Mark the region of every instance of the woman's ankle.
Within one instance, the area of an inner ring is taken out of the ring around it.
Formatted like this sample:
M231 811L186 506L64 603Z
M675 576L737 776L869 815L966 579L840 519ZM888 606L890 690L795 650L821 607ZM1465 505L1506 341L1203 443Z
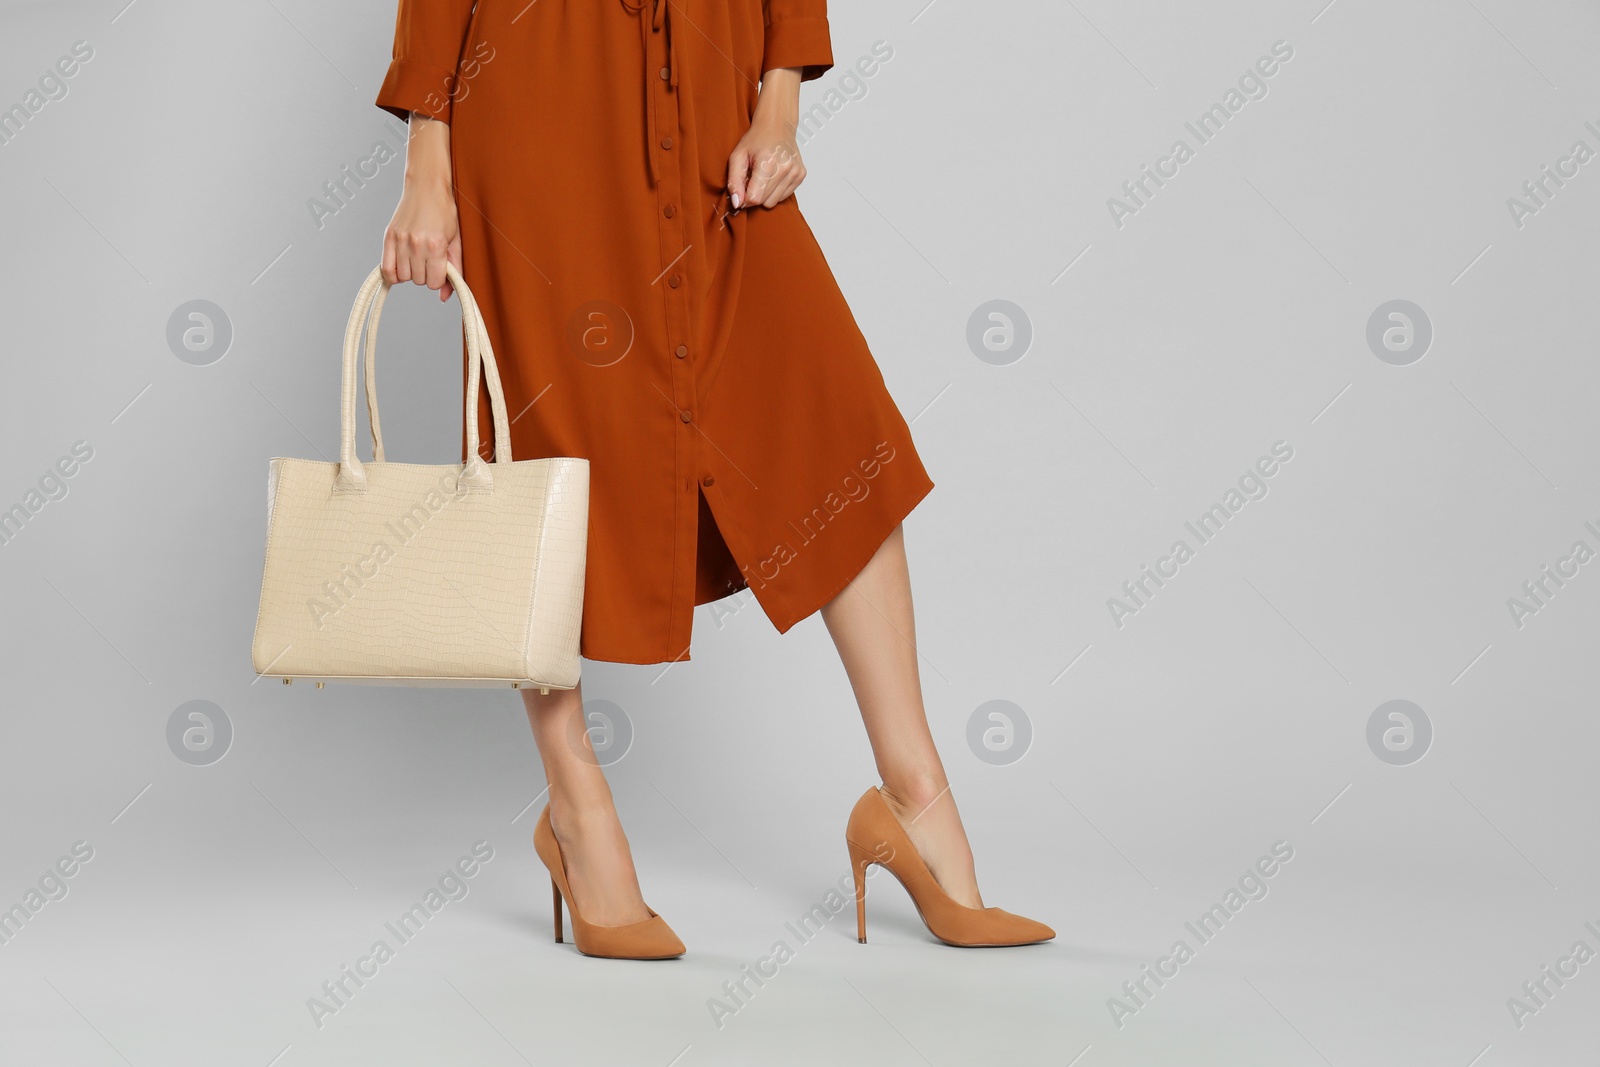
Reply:
M588 827L605 827L619 822L612 795L603 784L598 788L587 786L552 788L549 799L552 829L558 831L558 836L582 834Z
M905 821L919 817L935 805L950 798L950 784L945 776L928 773L885 779L880 791L893 811Z

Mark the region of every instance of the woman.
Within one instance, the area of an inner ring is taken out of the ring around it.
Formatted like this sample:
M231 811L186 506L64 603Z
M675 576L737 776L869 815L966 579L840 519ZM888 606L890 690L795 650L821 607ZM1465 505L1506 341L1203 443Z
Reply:
M981 904L968 843L923 711L901 519L933 488L899 413L792 193L806 174L796 145L799 87L833 65L824 0L399 0L394 57L376 104L411 123L403 195L383 241L382 274L448 293L447 259L473 284L499 361L516 459L560 455L590 459L591 500L580 652L588 659L647 664L687 659L693 608L748 588L781 633L820 609L856 693L883 785L862 795L846 827L857 882L858 936L865 941L861 874L874 861L898 875L934 935L952 944L1018 944L1053 938L1048 926ZM564 899L580 952L645 959L682 955L683 943L645 903L602 769L569 739L584 735L581 689L523 694L550 788L534 841L552 876L558 941Z

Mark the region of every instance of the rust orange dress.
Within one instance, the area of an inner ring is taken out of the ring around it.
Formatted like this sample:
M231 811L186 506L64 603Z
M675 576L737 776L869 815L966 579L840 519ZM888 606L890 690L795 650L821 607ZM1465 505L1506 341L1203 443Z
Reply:
M729 154L749 128L763 71L796 66L811 81L833 65L824 0L399 0L393 58L376 103L404 120L414 110L449 123L463 268L483 311L507 397L514 459L576 455L590 460L591 494L580 652L588 659L645 664L688 659L694 607L748 588L780 633L823 606L849 582L932 486L901 415L794 196L773 207L732 210L726 187Z

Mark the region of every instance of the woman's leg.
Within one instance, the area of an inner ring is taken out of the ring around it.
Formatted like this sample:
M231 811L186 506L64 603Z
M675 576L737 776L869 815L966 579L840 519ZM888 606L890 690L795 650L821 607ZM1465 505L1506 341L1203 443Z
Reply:
M958 902L969 907L983 907L975 879L972 854L924 710L917 659L910 583L902 527L898 525L852 582L822 609L823 618L840 654L859 705L883 785L882 792L941 887Z
M521 690L549 786L550 822L565 860L570 890L585 921L598 925L619 925L649 919L627 842L606 779L588 741L587 726L583 718L581 686L572 690L555 690L543 695L528 689Z

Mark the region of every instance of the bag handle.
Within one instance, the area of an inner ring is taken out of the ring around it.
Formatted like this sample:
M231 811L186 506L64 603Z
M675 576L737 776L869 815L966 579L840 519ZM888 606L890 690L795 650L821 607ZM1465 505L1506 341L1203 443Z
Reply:
M376 291L366 329L365 364L364 368L365 392L374 461L383 462L385 458L376 392L376 337L381 315L390 287L382 285ZM480 337L480 343L483 348L490 348L485 328ZM479 323L483 324L480 311L477 316Z
M357 294L345 334L341 386L341 450L335 489L346 491L363 491L366 484L365 472L355 450L355 396L361 335L366 324L366 394L373 439L373 461L383 462L381 435L375 388L376 334L382 303L391 285L383 277L380 265L371 272ZM492 485L491 473L479 454L478 400L480 371L488 386L495 437L494 462L512 461L509 426L501 383L486 328L474 297L454 264L446 263L446 272L461 305L464 335L468 354L468 384L465 407L465 417L469 455L462 468L461 485L485 489Z
M494 462L511 462L510 424L501 383L486 325L474 295L454 266L446 262L447 277L452 277L452 285L459 285L477 332L484 378L488 385L494 440ZM470 432L473 457L481 460L479 453L478 421L479 373L477 366L469 364L470 376L466 398L468 408L467 425ZM464 309L463 314L465 324L468 312Z
M376 395L376 339L378 323L389 290L389 286L381 286L376 290L370 314L365 327L366 339L364 376L365 382L365 391L374 462L385 461Z

